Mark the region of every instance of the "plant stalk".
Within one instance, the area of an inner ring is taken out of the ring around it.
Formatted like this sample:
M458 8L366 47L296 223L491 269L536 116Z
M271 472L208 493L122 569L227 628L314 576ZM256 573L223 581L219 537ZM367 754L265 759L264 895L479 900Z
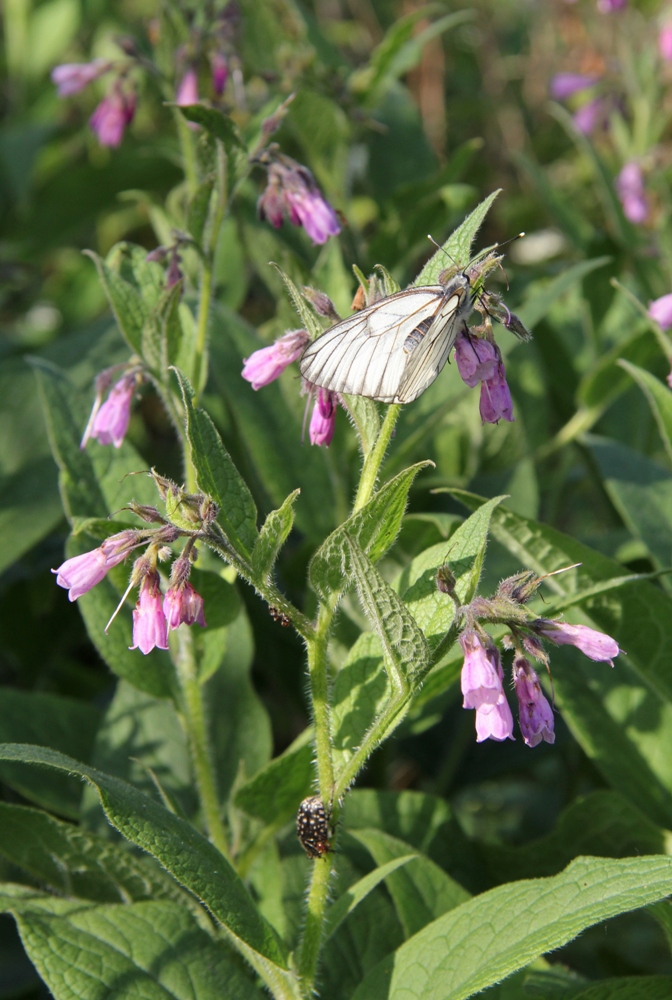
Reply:
M353 508L353 514L366 504L373 494L382 463L394 430L396 423L401 411L401 404L389 404L386 414L375 444L364 464L356 497Z
M315 859L307 902L307 907L302 939L298 956L298 967L303 995L307 998L313 997L327 901L331 871L331 866L328 856Z

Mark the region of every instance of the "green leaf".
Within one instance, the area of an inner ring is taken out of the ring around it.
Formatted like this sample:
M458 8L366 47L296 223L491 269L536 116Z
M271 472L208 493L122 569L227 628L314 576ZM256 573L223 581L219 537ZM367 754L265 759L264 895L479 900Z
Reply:
M672 987L672 977L666 976L635 976L623 977L602 981L578 992L573 991L568 1000L668 1000Z
M452 258L461 269L468 265L470 259L472 243L489 210L500 191L496 190L480 203L454 232L443 245L442 250L437 250L423 268L413 283L413 287L436 284L440 273L447 267L446 261Z
M84 251L94 261L107 298L120 330L132 350L142 357L142 333L144 325L158 296L157 282L163 281L163 269L157 264L141 261L139 251L143 257L147 254L144 249L120 243L110 253L105 261L92 251Z
M197 244L201 243L205 226L207 221L210 202L214 184L214 177L209 176L199 185L189 203L187 214L187 229Z
M56 1000L70 1000L74 997L93 998L116 995L135 1000L219 1000L224 995L232 1000L261 999L261 994L236 965L223 943L216 941L197 924L188 910L169 902L142 902L125 905L84 906L59 900L10 900L4 901L4 908L14 914L22 940L29 956Z
M45 748L15 744L3 744L0 748L0 759L43 766L53 770L78 774L87 779L97 790L109 820L125 837L152 855L183 885L194 893L231 932L250 948L273 963L285 967L285 952L272 929L261 917L237 874L220 852L189 823L173 814L130 785L70 758Z
M157 375L160 383L165 384L168 378L168 369L177 362L182 344L183 332L180 314L180 301L182 293L182 282L178 283L165 291L147 319L142 331L142 354L146 362Z
M252 554L252 565L256 577L262 579L268 579L281 549L292 528L294 520L293 504L301 490L297 489L287 497L280 508L269 513L260 532Z
M249 489L235 467L224 447L218 432L207 413L193 404L193 390L187 378L180 372L176 371L183 397L186 414L186 426L190 447L190 455L196 471L199 488L214 499L219 507L218 522L231 543L245 559L249 559L258 537L256 526L256 508Z
M402 689L417 676L422 676L430 661L429 649L423 632L406 606L395 592L383 579L359 546L348 538L351 565L362 605L372 627L380 639L384 651L386 663L391 672L391 681L398 689Z
M565 270L557 277L545 284L541 291L534 292L526 298L522 306L517 310L521 320L527 328L532 328L545 317L554 303L594 270L604 266L613 259L608 256L603 256L582 261Z
M418 472L432 463L425 460L405 470L381 488L363 508L354 514L329 536L311 560L309 571L311 585L324 600L332 593L337 593L347 585L353 573L349 554L348 539L355 541L373 562L377 562L393 543L399 531L405 510L409 491Z
M391 860L383 864L351 886L337 899L327 911L326 918L325 940L328 940L355 909L361 901L367 897L370 892L393 872L418 857L416 853L408 853L404 855L396 856Z
M312 735L312 730L306 729L280 756L275 758L249 781L238 789L234 797L234 804L250 815L262 820L265 824L280 827L294 817L302 800L311 794L314 777Z
M596 366L583 377L577 393L577 400L583 406L605 409L609 405L631 385L623 361L628 361L638 366L650 365L660 360L660 349L652 332L648 329L632 335L629 339L620 342L601 356Z
M232 119L216 108L211 108L201 104L183 105L176 106L184 118L201 126L213 137L222 141L227 151L236 147L246 152L246 147Z
M26 463L12 475L0 476L0 574L57 526L64 515L58 491L56 467L50 457L42 457Z
M185 903L188 898L172 879L146 857L138 858L122 847L86 832L70 823L60 822L43 811L0 801L0 855L61 895L106 903L168 898Z
M37 692L27 692L3 686L0 690L0 742L27 742L53 747L69 755L74 755L86 761L90 760L98 727L102 721L99 710L83 701L59 695ZM11 764L1 764L0 771L2 780L29 800L71 819L78 819L82 790L81 783L63 775L46 774L42 772L28 771L23 767Z
M346 661L338 672L334 681L331 702L332 707L331 718L332 740L335 770L339 773L360 745L364 736L387 703L392 693L387 673L384 666L381 644L377 636L370 632L364 632L358 638L350 650Z
M661 437L669 458L672 460L672 393L669 386L664 384L649 372L623 359L618 363L639 385L648 401L660 432Z
M348 413L359 437L361 449L364 459L368 456L377 440L381 425L380 416L377 404L373 400L360 396L342 395L341 401Z
M312 339L316 339L324 332L324 328L318 319L315 313L290 277L274 262L270 262L272 267L278 272L281 277L290 298L302 322L304 328L310 335Z
M425 1000L462 1000L509 975L539 956L565 944L587 927L616 915L657 901L672 892L672 859L656 856L621 860L578 858L562 874L550 878L511 883L482 894L445 914L410 939L368 976L355 992L353 1000L381 1000L396 997L421 998ZM474 963L474 953L483 957Z
M425 855L419 855L401 871L386 878L386 885L391 895L406 937L410 937L427 924L469 899L471 895ZM367 848L377 865L388 863L393 859L407 856L411 849L408 844L382 831L373 829L360 829L349 833Z

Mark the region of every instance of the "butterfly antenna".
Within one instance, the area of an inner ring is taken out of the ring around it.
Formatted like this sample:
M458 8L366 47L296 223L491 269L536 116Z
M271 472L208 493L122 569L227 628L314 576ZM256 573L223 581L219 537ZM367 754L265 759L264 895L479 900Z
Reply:
M437 249L445 253L454 265L459 268L458 262L449 254L447 250L436 241L432 236L428 234L428 238L430 242L434 244Z

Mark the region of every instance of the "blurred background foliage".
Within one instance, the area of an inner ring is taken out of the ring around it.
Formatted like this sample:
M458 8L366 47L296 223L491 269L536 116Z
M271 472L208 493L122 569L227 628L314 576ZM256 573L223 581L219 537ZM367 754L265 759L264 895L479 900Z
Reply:
M283 98L297 94L275 138L284 152L307 164L344 222L341 236L318 248L288 223L276 231L257 218L256 203L265 179L260 169L242 182L217 248L209 383L203 400L264 515L300 485L297 526L279 562L278 578L293 600L313 610L304 590L308 558L345 515L360 471L355 437L342 413L329 451L302 442L303 407L293 371L256 395L240 376L242 358L298 323L271 260L298 280L326 291L344 315L356 290L353 263L367 274L380 262L405 286L431 253L427 233L440 242L491 190L503 189L481 231L481 246L528 233L506 250L505 272L491 281L535 332L532 344L520 344L504 330L499 338L515 403L515 423L482 427L475 395L462 385L453 365L401 417L384 476L427 457L436 465L417 479L400 539L383 568L390 580L419 550L447 538L465 511L438 487L454 486L487 496L508 493L510 510L558 528L638 573L669 567L672 553L672 479L669 456L647 397L617 360L622 357L662 379L670 372L663 335L645 315L648 301L672 291L672 214L670 210L672 64L658 56L657 40L666 9L646 0L607 16L591 2L488 0L420 6L409 0L240 0L225 107L248 138ZM185 20L208 16L201 2L159 9L153 0L5 0L0 141L0 313L0 681L4 687L0 737L28 740L22 699L28 691L45 696L45 715L85 702L104 712L113 697L114 681L88 639L80 615L48 573L60 560L67 531L30 358L37 355L64 368L88 402L96 372L127 355L86 247L104 255L121 239L152 249L175 227L184 228L185 190L170 98L175 46L184 42ZM558 718L556 746L474 744L472 716L461 711L456 686L424 701L369 765L360 784L387 790L415 789L448 798L466 834L485 844L514 846L551 834L560 813L581 795L608 787L604 774ZM59 99L48 75L55 64L118 57L124 36L154 54L163 78L137 72L138 112L120 148L102 149L86 123L102 93L99 82L68 101ZM272 724L274 755L284 750L307 724L302 645L290 630L280 629L249 589L240 589L256 640L251 677ZM589 976L672 971L666 948L651 919L637 914L614 922L609 938L586 935L561 955ZM146 389L128 436L147 466L180 479L180 457L172 429L155 395ZM560 72L594 74L606 103L603 123L587 136L572 118L584 97L550 100L550 80ZM615 189L617 174L632 159L644 169L649 211L643 225L628 221ZM350 597L339 620L332 653L337 664L362 627L362 615ZM494 540L489 547L483 593L520 564ZM82 729L76 739L57 734L51 744L87 760ZM0 983L5 996L32 974L10 963L16 983ZM559 650L552 659L559 673L574 660ZM187 773L175 780L175 793L189 796ZM197 262L185 253L186 277L196 278ZM3 793L12 802L22 793L11 780Z

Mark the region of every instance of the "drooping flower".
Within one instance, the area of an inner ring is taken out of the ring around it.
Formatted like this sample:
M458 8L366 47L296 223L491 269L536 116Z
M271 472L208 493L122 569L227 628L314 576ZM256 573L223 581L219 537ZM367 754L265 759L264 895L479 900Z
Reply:
M648 314L664 331L672 327L672 294L667 294L649 303Z
M130 420L131 405L137 386L137 374L129 373L122 377L112 388L107 399L97 411L91 425L91 429L83 438L81 447L84 447L89 437L97 439L101 445L114 444L115 448L120 448L126 434Z
M89 119L90 126L96 134L101 145L111 147L118 147L122 141L125 129L131 122L134 116L136 104L136 98L135 91L124 89L117 79L106 96L99 104Z
M258 202L259 218L266 219L277 229L281 225L283 216L287 216L294 225L302 225L315 244L323 244L330 236L339 234L341 228L334 210L321 193L309 169L271 147L258 160L268 168L268 185Z
M496 423L501 419L513 421L513 404L505 373L504 365L498 347L490 341L462 331L457 338L455 348L455 360L461 377L468 386L474 387L481 381L480 412L483 422Z
M459 639L465 657L461 675L461 688L463 695L463 708L476 709L476 723L477 743L489 738L501 741L508 738L513 738L513 718L502 686L503 674L499 654L495 645L490 643L484 645L477 632L472 629L464 629Z
M210 57L213 90L217 96L221 96L225 89L228 78L228 65L225 55L219 51L214 51Z
M175 629L181 624L191 625L196 623L205 628L206 624L204 613L204 602L202 597L195 589L188 579L185 583L172 586L168 589L163 601L163 611L170 629Z
M543 619L538 619L534 624L535 631L542 636L557 645L573 645L594 661L601 661L608 662L613 668L613 658L619 655L620 651L618 644L614 639L603 633L584 625L573 625L568 623Z
M167 622L163 609L163 603L158 572L154 570L149 572L143 577L136 607L133 611L133 645L129 648L134 649L139 648L144 655L148 654L153 648L168 649Z
M641 225L646 221L649 211L649 206L644 187L643 175L640 165L633 160L624 165L615 182L616 189L626 218L634 224Z
M51 79L57 87L58 97L67 97L78 93L95 80L110 69L112 64L108 60L102 59L96 59L88 63L60 64L51 71Z
M552 97L557 100L565 100L574 94L594 86L600 80L599 76L567 72L563 72L555 75L551 80L549 90Z
M497 423L500 418L510 422L514 421L513 410L513 404L509 387L505 375L504 363L500 360L493 378L482 380L479 407L482 423Z
M555 742L553 710L542 691L538 677L528 660L520 654L514 658L513 669L514 684L519 707L519 724L525 743L532 748L543 740L551 744Z
M573 115L573 121L578 131L585 135L590 135L600 126L604 123L607 115L608 105L604 98L600 97L596 97L581 106Z
M672 61L672 22L665 23L659 32L658 41L658 48L661 58L665 61Z
M106 539L98 548L66 560L63 564L52 572L58 575L56 581L59 586L69 590L69 600L74 601L102 581L110 569L120 563L138 543L138 534L132 530L127 530L115 534Z
M268 347L260 349L252 353L249 358L244 359L244 367L241 376L251 383L253 389L257 390L277 379L287 366L298 359L307 345L310 341L310 335L304 330L294 330L285 334Z
M335 429L337 402L337 395L328 390L319 388L310 421L309 432L311 444L328 447L332 440Z
M189 67L184 74L178 86L176 94L175 103L181 106L187 106L195 104L199 102L198 85L198 79L196 71L194 67Z

